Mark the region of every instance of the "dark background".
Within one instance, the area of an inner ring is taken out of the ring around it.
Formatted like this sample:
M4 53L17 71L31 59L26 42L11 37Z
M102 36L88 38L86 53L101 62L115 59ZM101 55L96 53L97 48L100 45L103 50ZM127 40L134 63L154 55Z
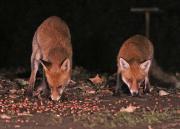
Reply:
M21 0L23 1L15 0L1 0L0 3L0 46L0 68L24 67L30 70L31 41L36 29L44 19L52 15L60 16L69 25L72 37L72 42L74 53L73 59L74 65L82 66L93 71L98 71L115 72L116 68L116 57L119 49L123 41L134 34L144 34L144 15L130 12L130 7L160 7L161 12L152 14L151 21L150 39L151 39L155 47L155 57L157 61L165 70L173 72L178 71L180 66L180 57L179 59L180 51L180 0L107 0L109 1L101 0L33 0Z

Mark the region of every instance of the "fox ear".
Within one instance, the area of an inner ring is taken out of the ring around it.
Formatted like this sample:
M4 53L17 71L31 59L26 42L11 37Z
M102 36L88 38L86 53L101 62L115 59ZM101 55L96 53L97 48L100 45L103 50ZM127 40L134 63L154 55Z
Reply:
M70 61L71 60L67 58L67 59L64 60L61 66L61 69L65 71L69 71L71 67Z
M129 68L130 67L127 61L122 58L120 58L119 62L120 66L120 70L124 70Z
M140 64L140 68L146 72L147 74L151 65L152 60L148 60Z
M52 65L51 62L50 62L40 59L40 63L42 64L43 68L47 70L47 68L48 70L51 65Z

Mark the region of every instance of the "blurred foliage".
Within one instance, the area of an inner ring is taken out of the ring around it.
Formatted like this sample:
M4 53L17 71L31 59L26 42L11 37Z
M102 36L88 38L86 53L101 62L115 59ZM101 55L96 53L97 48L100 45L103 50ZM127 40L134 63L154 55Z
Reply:
M0 67L14 67L23 66L30 69L31 42L34 32L41 22L49 16L54 15L60 16L66 21L69 26L71 31L74 54L74 65L79 65L87 68L91 70L106 71L115 72L116 68L116 58L119 48L124 40L130 36L137 33L144 34L144 14L137 14L130 12L130 7L150 7L155 6L161 9L161 13L152 14L151 21L151 39L154 43L155 47L155 56L162 67L168 70L177 71L180 65L179 54L180 56L180 43L179 45L180 37L180 18L179 11L180 1L176 0L172 1L168 0L150 0L152 1L144 0L129 0L131 1L123 0L104 1L90 0L75 0L77 1L67 0L62 1L60 0L43 0L9 1L2 0L0 3L0 12L1 18L0 22L1 44L0 50L1 54L0 59L1 60Z

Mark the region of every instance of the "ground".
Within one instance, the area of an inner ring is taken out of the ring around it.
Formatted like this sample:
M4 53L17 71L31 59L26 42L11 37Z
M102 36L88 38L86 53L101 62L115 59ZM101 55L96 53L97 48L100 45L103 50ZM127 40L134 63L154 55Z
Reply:
M32 97L28 97L25 93L28 83L27 81L29 74L23 74L26 72L22 68L15 70L1 70L0 73L0 129L11 129L15 128L24 129L60 129L58 128L65 129L111 129L109 128L117 129L121 128L132 129L180 129L180 91L176 89L169 89L156 86L152 86L150 94L142 94L137 97L132 97L127 93L121 93L118 95L114 95L115 79L115 75L100 74L95 77L96 73L88 74L90 73L80 67L76 67L73 71L72 80L69 86L65 90L61 100L62 101L54 102L49 99L46 99L40 96ZM41 76L38 76L38 80L41 80Z

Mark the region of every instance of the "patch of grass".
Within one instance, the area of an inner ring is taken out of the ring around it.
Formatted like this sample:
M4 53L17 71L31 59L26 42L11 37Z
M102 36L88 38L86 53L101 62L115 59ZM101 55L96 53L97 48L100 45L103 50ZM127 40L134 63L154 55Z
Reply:
M118 112L115 114L114 115L107 111L105 112L97 113L89 115L90 114L84 114L80 116L75 116L74 119L75 123L77 121L81 122L84 127L87 127L92 128L100 126L104 128L113 128L125 126L134 126L138 124L152 124L161 122L166 120L175 119L179 119L180 117L180 115L176 113L173 111L167 111L169 110L162 112L146 112L142 113L138 112L134 113L120 112Z
M84 114L80 116L76 117L78 116L74 116L74 122L80 121L83 125L84 127L93 128L100 125L104 125L102 126L108 128L112 128L116 127L116 124L114 123L112 115L108 112L104 113L100 113L99 111L99 113L88 115L89 114Z
M161 121L172 119L180 117L173 111L164 110L166 111L159 113L161 112L146 112L139 114L141 113L133 113L119 112L116 114L115 121L132 126L137 125L135 124L146 123L151 124L156 123L163 122Z
M54 114L49 114L49 118L51 119L52 123L57 124L61 124L62 122L62 117L60 115Z
M30 121L34 121L38 123L40 125L44 125L42 126L46 125L44 126L58 125L62 124L63 118L61 116L54 113L36 113L38 114L34 114L31 118L30 116Z
M157 112L151 112L143 114L143 121L150 124L156 123L160 123L159 122L173 118L175 116L173 114L175 113L173 112L166 111L161 113Z
M118 112L114 117L115 124L116 122L118 126L118 123L120 123L124 125L131 125L129 126L136 125L138 123L139 123L143 122L143 118L142 120L141 117L139 115L125 112Z

